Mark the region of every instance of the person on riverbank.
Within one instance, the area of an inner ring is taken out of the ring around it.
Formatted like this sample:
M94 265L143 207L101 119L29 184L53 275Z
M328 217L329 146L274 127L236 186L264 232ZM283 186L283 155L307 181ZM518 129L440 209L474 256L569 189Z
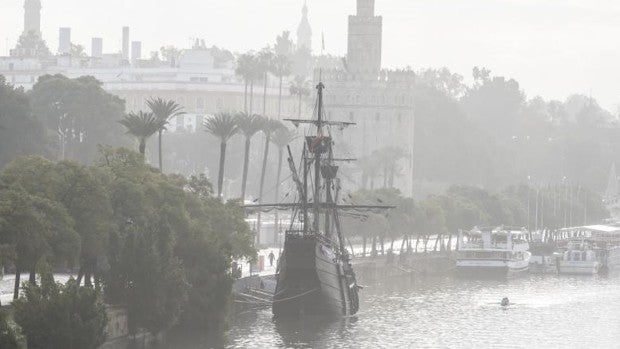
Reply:
M273 265L273 262L275 258L275 256L272 250L269 254L268 257L270 263L270 267L274 266Z

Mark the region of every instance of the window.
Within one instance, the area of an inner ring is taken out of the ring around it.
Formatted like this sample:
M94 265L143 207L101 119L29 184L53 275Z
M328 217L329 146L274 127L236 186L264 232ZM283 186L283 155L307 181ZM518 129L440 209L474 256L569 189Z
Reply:
M9 63L9 69L10 71L14 70L14 63Z
M381 115L380 113L376 113L375 117L375 121L378 122L380 121Z
M199 97L196 101L196 108L199 110L203 110L205 106L205 104L204 99Z
M399 123L402 122L402 114L399 113L397 117L397 120Z
M355 112L351 111L349 113L349 119L352 123L354 120L354 113Z

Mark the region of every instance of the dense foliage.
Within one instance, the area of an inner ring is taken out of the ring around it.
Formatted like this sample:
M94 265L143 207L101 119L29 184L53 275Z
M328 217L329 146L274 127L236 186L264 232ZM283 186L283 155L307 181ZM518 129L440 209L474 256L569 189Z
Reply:
M2 257L15 265L18 270L31 272L30 285L36 285L34 275L49 263L55 266L80 266L76 287L95 284L103 289L106 302L125 306L128 310L130 330L146 329L155 334L181 323L203 331L214 329L221 323L226 313L233 280L230 268L233 259L254 255L253 237L244 219L246 215L236 201L224 202L214 197L211 185L204 176L186 178L174 175L166 176L145 163L142 155L126 149L105 148L95 166L87 166L69 161L55 162L38 157L18 158L0 171L0 246L4 246ZM31 303L30 297L26 297L25 303Z
M5 77L0 74L0 167L19 156L34 154L46 154L47 150L47 139L44 127L32 114L28 96L24 90L15 88L7 83Z
M13 302L15 318L27 338L28 348L73 349L93 349L99 347L105 340L105 329L107 322L107 315L102 299L100 290L86 287L80 287L75 280L71 280L65 285L54 283L50 275L43 275L40 286L30 283L25 285L23 297Z
M8 317L9 317L8 312L3 309L0 309L0 348L7 349L17 349L21 347L18 338L18 336L15 329L10 325Z
M550 186L543 188L533 188L523 185L509 187L499 192L493 193L479 188L467 186L452 186L443 195L432 195L421 201L403 197L397 190L390 189L366 190L359 191L343 199L344 203L363 204L384 204L397 205L395 209L383 214L371 213L364 216L351 216L343 218L343 225L347 235L360 238L398 239L407 236L422 236L436 234L457 233L459 229L467 230L477 226L496 226L503 225L523 227L531 229L556 229L568 226L587 224L600 221L609 215L603 204L600 196L579 186Z

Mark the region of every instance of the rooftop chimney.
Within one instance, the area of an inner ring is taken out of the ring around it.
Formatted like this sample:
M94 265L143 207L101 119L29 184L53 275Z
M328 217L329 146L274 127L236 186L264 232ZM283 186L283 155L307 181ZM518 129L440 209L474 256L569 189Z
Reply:
M128 60L129 58L129 27L125 26L122 30L122 55L123 59Z
M92 38L91 45L91 56L95 58L101 58L103 55L103 39L101 38Z
M132 44L131 60L134 65L138 59L139 61L141 58L141 51L142 45L141 41L133 41Z
M62 28L59 28L59 44L58 53L61 55L67 55L71 54L71 28L64 27L60 27Z

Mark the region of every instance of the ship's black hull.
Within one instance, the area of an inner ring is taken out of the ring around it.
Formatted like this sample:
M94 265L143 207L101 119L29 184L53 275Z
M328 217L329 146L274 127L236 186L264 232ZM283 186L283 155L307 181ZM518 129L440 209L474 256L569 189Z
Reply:
M287 236L283 255L280 260L279 272L277 276L277 284L272 306L273 314L278 317L312 315L325 316L345 316L355 314L358 309L358 291L354 274L348 262L338 258L330 245L323 243L319 237L313 236Z

